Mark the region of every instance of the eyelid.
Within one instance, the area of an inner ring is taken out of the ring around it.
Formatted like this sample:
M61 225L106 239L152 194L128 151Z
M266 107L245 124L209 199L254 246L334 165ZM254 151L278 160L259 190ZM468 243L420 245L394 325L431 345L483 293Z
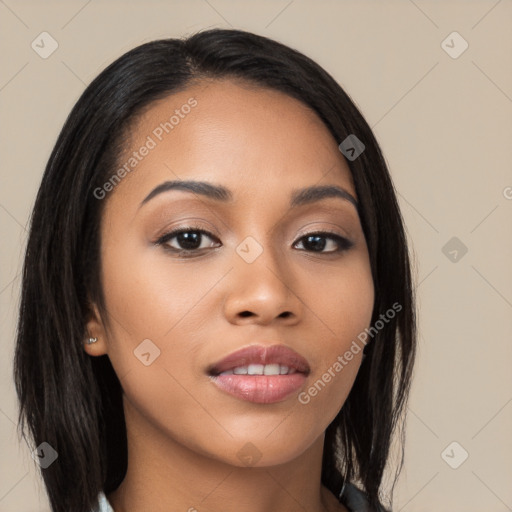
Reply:
M340 237L350 241L352 240L352 236L350 235L338 225L332 222L321 222L317 221L315 222L311 222L302 227L299 232L298 237L306 236L311 234L320 233L329 233ZM314 225L319 226L315 229L314 227L309 227ZM324 227L327 225L333 227Z
M159 245L165 244L169 240L184 232L198 232L209 237L210 238L215 240L220 241L217 236L209 231L198 225L189 224L167 230L152 243Z
M210 234L219 238L221 234L215 226L202 218L186 217L177 220L171 224L166 223L165 227L158 230L158 234L154 236L157 240L167 235L172 232L176 232L190 230L206 232L206 234Z

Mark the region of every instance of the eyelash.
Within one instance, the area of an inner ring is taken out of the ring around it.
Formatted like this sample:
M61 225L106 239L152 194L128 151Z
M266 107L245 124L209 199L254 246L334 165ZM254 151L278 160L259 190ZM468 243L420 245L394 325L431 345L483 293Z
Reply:
M179 253L181 257L192 257L204 249L178 249L171 247L166 243L180 234L192 232L205 235L214 240L218 240L213 234L197 226L190 225L173 230L163 235L153 243L156 245L161 246L167 251L174 253ZM306 252L328 255L341 253L347 251L352 248L354 244L349 240L332 231L326 230L321 231L316 231L304 234L293 244L306 238L314 236L333 239L338 246L338 248L332 251L309 251L302 249Z

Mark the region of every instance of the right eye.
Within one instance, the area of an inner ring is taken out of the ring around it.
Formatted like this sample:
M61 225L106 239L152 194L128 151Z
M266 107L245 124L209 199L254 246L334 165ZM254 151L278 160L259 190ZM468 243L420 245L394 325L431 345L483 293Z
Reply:
M155 243L157 245L162 245L166 251L167 250L184 255L186 257L187 254L202 250L212 246L212 244L205 242L205 239L210 238L209 239L220 243L214 235L207 231L193 226L189 226L175 229L161 236Z

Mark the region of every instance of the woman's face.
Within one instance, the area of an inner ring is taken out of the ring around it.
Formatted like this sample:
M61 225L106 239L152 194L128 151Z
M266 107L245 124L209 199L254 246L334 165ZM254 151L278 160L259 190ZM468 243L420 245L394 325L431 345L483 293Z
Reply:
M101 228L102 282L110 327L107 331L98 317L89 321L89 333L101 340L85 349L92 355L107 353L123 387L127 426L142 434L177 443L203 455L235 465L267 466L283 463L300 455L318 439L339 411L350 390L361 362L362 351L352 350L352 359L342 358L370 322L374 298L368 251L357 211L349 196L357 199L350 171L332 136L319 118L301 103L281 93L222 80L201 83L153 104L135 123L127 151L119 163L118 179L94 193L106 201ZM234 375L212 376L212 367L234 351L253 346L262 350L238 360ZM308 363L294 374L271 375L277 371L289 372L297 361L294 355L276 352L276 359L262 360L266 346L282 345L300 354ZM206 185L191 191L168 184L177 180L201 182L227 190L209 195ZM333 186L342 191L320 197L313 193L298 195L303 188ZM264 375L242 375L260 371L264 362ZM180 235L167 235L178 228L186 232Z

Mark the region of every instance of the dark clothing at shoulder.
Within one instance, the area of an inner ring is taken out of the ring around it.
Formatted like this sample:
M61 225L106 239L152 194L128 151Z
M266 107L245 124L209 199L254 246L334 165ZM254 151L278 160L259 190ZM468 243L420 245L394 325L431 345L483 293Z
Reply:
M392 512L385 509L385 508L379 505L378 508L372 507L370 506L367 498L364 492L359 489L354 485L349 483L346 483L343 493L341 497L341 502L352 512Z

